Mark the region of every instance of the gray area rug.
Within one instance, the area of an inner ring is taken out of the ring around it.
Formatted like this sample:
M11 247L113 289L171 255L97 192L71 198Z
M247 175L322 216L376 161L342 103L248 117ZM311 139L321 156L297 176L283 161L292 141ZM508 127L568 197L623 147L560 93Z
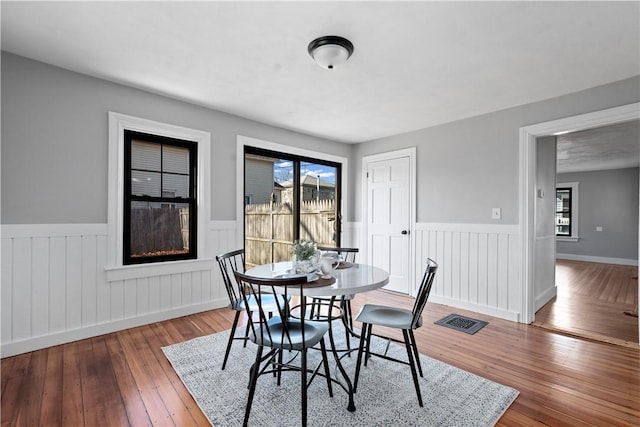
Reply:
M358 388L355 398L356 412L347 412L348 399L346 393L334 383L334 397L330 399L324 378L316 377L310 387L308 394L308 425L316 426L493 426L520 393L516 390L499 384L421 354L424 377L419 380L425 407L419 407L409 367L372 356L367 367L362 366ZM239 341L234 343L226 369L222 372L221 367L229 330L166 347L162 349L184 384L213 426L241 426L244 418L249 370L255 356L255 345L249 341L245 349ZM259 377L249 422L249 426L297 426L301 424L299 372L283 373L282 385L278 387L273 376L265 375ZM352 356L343 358L343 364L350 376L354 376L357 351ZM389 355L406 359L406 353L403 347L393 344L389 347ZM381 353L387 342L373 336L372 344ZM319 360L319 352L309 351L309 366ZM344 333L336 332L337 342L344 341ZM332 373L339 374L332 365ZM352 340L352 346L357 346L356 340Z

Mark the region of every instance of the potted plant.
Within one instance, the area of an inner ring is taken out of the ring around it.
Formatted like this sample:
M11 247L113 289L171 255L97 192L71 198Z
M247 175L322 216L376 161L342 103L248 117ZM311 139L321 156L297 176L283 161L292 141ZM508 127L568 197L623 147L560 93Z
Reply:
M315 266L318 256L317 244L315 242L303 240L296 240L293 244L292 248L293 262L294 270L299 273L309 273L315 270Z

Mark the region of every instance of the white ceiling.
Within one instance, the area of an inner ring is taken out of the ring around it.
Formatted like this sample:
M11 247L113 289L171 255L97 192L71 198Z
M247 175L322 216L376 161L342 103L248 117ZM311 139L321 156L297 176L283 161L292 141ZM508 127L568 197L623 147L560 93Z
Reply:
M639 2L185 2L1 2L2 49L61 67L300 132L349 143L366 141L562 95L640 74ZM307 54L307 43L322 35L340 35L351 39L356 50L347 64L333 70L320 69Z
M640 166L640 146L639 119L607 126L575 132L557 136L557 173L562 173L601 170L628 168Z

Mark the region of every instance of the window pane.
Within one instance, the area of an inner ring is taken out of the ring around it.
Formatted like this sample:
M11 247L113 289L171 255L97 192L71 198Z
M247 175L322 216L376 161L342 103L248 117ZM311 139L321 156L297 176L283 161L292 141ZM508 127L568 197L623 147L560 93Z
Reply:
M302 161L300 167L300 239L313 241L322 246L336 246L336 234L334 229L336 217L336 193L335 188L336 168Z
M161 145L156 143L151 143L135 140L131 144L131 165L132 169L136 169L156 171L161 171Z
M247 265L258 265L273 262L291 260L291 246L294 239L294 225L292 192L293 188L293 161L270 157L246 154L245 159L245 258Z
M189 177L184 175L179 175L164 173L163 176L163 184L162 193L163 197L181 197L185 198L189 197Z
M570 209L570 204L571 190L557 190L556 197L556 212L568 212Z
M571 226L570 221L570 213L556 213L556 235L570 235Z
M140 202L133 201L131 209L131 229L130 241L132 258L185 254L189 253L189 204L183 204Z
M163 171L182 174L189 174L189 150L186 148L167 145L163 145Z
M132 170L131 173L132 180L131 185L131 195L140 196L144 196L161 197L161 173Z

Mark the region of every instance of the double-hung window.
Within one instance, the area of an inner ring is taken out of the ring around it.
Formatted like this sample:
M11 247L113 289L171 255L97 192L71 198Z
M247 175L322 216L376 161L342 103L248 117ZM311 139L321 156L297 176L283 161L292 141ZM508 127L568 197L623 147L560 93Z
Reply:
M569 182L567 183L556 183L556 204L555 233L558 241L570 241L577 242L579 238L578 233L578 208L579 182Z
M572 211L571 206L572 192L572 188L556 188L556 236L571 236L572 220L571 222Z
M197 142L161 136L129 130L124 130L124 201L123 224L123 264L137 264L163 261L193 259L197 258L197 243L196 239L197 211L196 185L197 181Z

